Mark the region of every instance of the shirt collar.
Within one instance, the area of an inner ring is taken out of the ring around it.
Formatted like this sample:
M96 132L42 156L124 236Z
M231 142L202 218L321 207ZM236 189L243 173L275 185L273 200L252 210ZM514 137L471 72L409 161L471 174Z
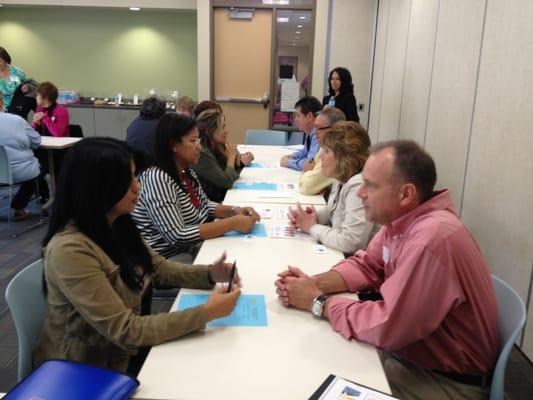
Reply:
M443 210L447 210L455 214L456 214L450 193L448 189L437 191L435 191L430 199L419 205L414 209L391 222L387 227L391 235L396 235L403 234L413 222L423 215L433 211Z

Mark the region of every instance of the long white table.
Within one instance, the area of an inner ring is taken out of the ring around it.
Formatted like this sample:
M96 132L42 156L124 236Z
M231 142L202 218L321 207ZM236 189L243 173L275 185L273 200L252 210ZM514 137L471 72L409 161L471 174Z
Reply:
M332 330L327 321L314 318L310 313L283 307L277 298L274 286L276 274L290 265L301 267L307 273L312 274L322 272L343 258L340 252L330 249L324 254L316 254L311 240L263 238L257 237L247 241L242 237L224 237L206 241L199 252L196 263L211 263L226 249L229 260L236 259L243 286L243 294L261 294L265 296L268 327L215 327L163 345L153 347L138 377L141 383L135 399L307 399L330 373L336 374L386 392L390 392L377 352L372 346L354 341L348 341ZM263 204L274 210L272 220L262 220L269 235L274 224L279 223L277 208L287 206L276 204ZM194 290L182 290L171 309L176 310L182 294L202 292Z
M332 373L388 393L389 387L377 353L374 347L355 341L348 341L333 330L327 321L314 318L311 313L283 307L277 298L274 285L277 274L289 265L297 266L309 274L323 272L343 258L342 253L328 248L322 255L316 252L310 239L286 239L270 237L274 225L285 223L277 209L290 207L293 201L265 199L252 204L255 208L272 208L272 219L262 219L269 237L222 237L205 241L196 259L196 263L212 263L226 249L229 261L236 260L243 285L243 294L259 294L265 297L268 326L264 327L216 327L152 348L138 377L141 383L134 399L186 399L190 400L213 399L307 399L328 375ZM255 161L275 163L288 150L271 146L254 146ZM229 190L224 203L240 206L248 204L249 197L242 195L247 190ZM285 174L283 182L296 184L299 173L288 169L271 167L280 174ZM209 292L183 289L171 309L175 311L183 294ZM248 179L250 170L244 169L241 175ZM302 204L321 204L303 201Z
M279 166L279 161L282 156L293 153L296 149L278 146L241 146L239 146L239 151L252 151L255 157L254 163L266 166L262 168L244 168L241 173L238 183L251 183L255 182L272 183L291 183L296 186L296 190L282 193L276 191L260 190L238 189L232 189L228 190L225 198L225 203L230 204L237 202L249 203L253 205L260 203L293 204L299 202L303 204L324 205L325 203L323 196L317 195L313 196L309 196L299 193L297 184L301 172Z

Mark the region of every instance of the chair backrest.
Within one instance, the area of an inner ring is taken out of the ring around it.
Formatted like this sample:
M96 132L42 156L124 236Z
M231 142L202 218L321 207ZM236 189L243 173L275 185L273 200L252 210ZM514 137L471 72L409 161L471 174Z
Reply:
M5 185L13 185L13 178L11 166L9 161L5 147L2 145L0 145L0 184Z
M23 269L11 280L6 289L6 300L16 327L18 342L18 381L22 380L27 374L31 372L32 360L32 352L38 342L47 311L47 302L42 288L43 270L43 260L39 259Z
M499 330L501 350L493 373L490 400L504 400L504 386L505 370L508 358L518 335L524 326L526 315L526 310L522 300L512 287L499 278L493 275L492 278L498 304L499 322Z
M283 131L263 130L250 129L246 131L246 144L259 145L276 145L283 146L287 144L287 132Z
M69 127L69 133L70 137L76 137L83 138L83 131L81 126L76 124L70 124Z

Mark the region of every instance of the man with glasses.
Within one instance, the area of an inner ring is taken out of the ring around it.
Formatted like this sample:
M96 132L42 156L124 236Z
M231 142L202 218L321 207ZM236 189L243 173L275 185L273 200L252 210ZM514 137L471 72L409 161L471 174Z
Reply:
M305 162L303 167L303 171L299 180L299 188L301 193L305 195L313 195L322 193L331 186L333 182L333 178L327 177L322 174L322 162L320 158L321 148L313 159ZM324 137L328 134L333 124L337 122L346 120L344 113L338 108L330 107L319 112L315 119L313 130L314 130L319 146L322 146Z
M300 99L295 105L295 121L297 126L305 135L304 148L290 155L285 156L281 158L280 163L281 166L293 169L298 171L302 171L306 162L313 160L319 149L319 145L313 128L315 121L315 116L321 109L321 104L319 100L312 96L307 96Z

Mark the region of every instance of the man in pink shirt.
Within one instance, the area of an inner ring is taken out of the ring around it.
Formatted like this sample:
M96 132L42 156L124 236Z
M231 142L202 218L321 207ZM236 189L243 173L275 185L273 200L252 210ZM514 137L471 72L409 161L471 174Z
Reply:
M490 272L473 238L454 211L450 194L447 190L433 192L436 179L435 165L431 157L413 141L392 141L375 146L363 170L363 184L358 193L364 205L367 220L384 225L366 249L339 263L331 271L310 277L294 266L280 273L276 282L277 292L284 305L312 311L316 316L328 319L334 329L347 339L353 338L373 345L383 350L382 359L393 393L403 399L481 399L486 397L490 389L490 376L499 352L497 305ZM368 291L378 291L384 299L376 301L356 301L338 296L328 297L330 293Z

